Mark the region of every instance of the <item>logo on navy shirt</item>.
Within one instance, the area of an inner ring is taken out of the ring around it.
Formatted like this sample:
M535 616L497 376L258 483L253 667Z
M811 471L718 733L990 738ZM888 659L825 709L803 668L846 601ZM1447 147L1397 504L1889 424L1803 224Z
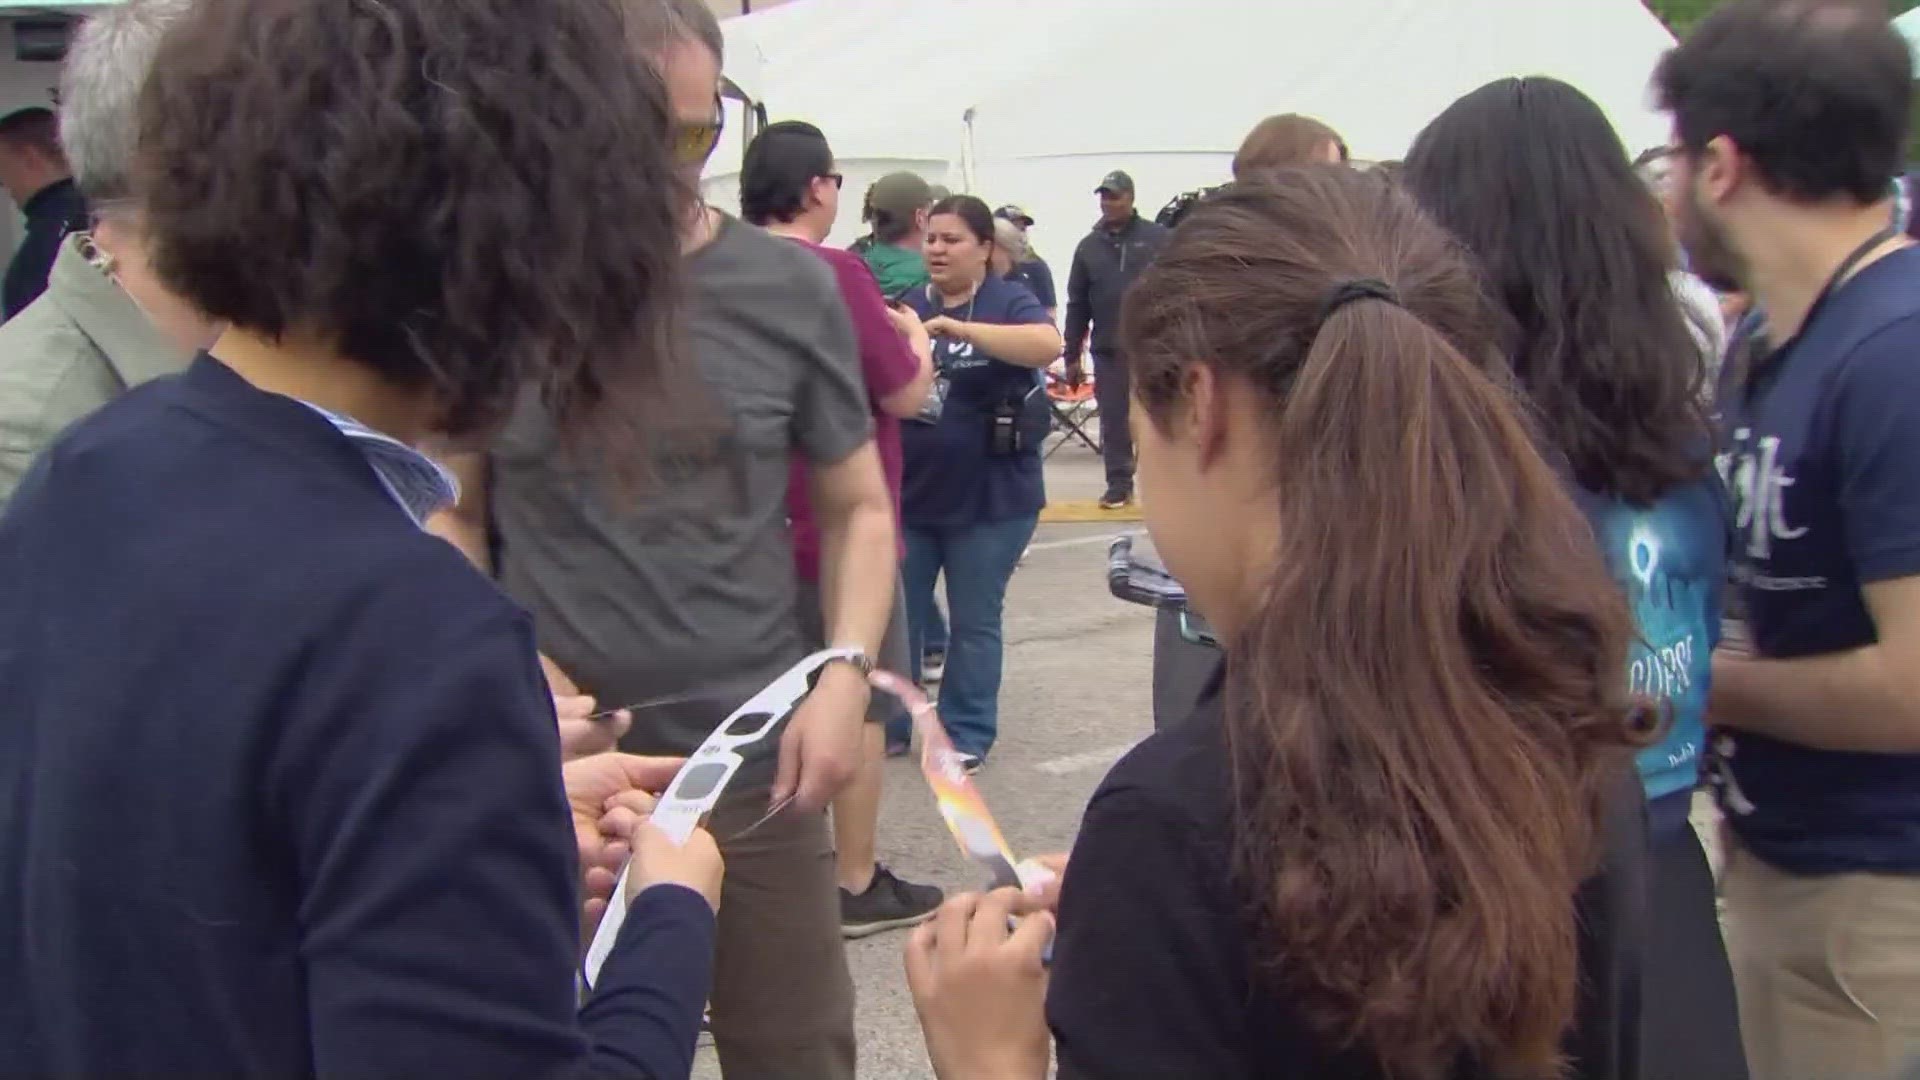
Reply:
M1778 462L1780 439L1769 435L1753 441L1751 428L1743 426L1734 431L1735 450L1717 456L1718 468L1735 504L1735 530L1746 558L1737 563L1732 574L1741 584L1761 590L1783 592L1822 589L1829 585L1825 576L1785 577L1767 574L1761 566L1775 557L1777 544L1798 540L1808 534L1808 527L1790 522L1786 512L1786 494L1797 482Z

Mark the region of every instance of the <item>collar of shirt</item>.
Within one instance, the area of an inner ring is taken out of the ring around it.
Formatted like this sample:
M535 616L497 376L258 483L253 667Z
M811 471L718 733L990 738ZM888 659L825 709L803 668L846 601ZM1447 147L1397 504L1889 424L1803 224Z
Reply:
M420 452L349 417L337 414L308 402L301 402L333 424L362 454L387 491L417 525L423 526L432 514L455 504L458 499L458 483L450 472Z

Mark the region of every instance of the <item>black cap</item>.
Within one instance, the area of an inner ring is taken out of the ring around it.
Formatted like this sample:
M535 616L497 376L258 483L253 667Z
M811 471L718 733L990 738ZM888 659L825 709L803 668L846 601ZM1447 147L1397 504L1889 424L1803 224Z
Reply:
M1119 195L1131 195L1135 193L1135 184L1130 175L1123 171L1116 170L1107 174L1096 189L1096 193L1109 192Z
M1013 204L1009 204L1001 207L994 212L994 216L1020 225L1024 228L1031 228L1034 224L1034 218L1020 206Z

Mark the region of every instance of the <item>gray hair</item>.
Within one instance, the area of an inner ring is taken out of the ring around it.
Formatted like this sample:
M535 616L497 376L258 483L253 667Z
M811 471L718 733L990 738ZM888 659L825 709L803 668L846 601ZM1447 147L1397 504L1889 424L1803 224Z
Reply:
M1005 251L1013 264L1017 265L1028 260L1029 254L1026 236L1015 223L1003 218L994 218L994 242Z
M139 97L165 31L189 10L191 0L127 0L87 19L72 38L60 80L59 119L62 139L73 176L82 193L97 206L126 200L132 197L131 177L137 145Z

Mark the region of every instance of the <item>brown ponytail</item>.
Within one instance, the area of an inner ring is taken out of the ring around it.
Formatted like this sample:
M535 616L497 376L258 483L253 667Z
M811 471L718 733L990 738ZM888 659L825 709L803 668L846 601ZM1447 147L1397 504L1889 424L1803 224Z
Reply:
M1328 1042L1369 1051L1393 1077L1440 1080L1467 1057L1512 1077L1554 1077L1574 1010L1578 972L1575 891L1597 864L1601 793L1645 736L1624 692L1630 618L1560 480L1539 454L1493 347L1491 316L1460 253L1401 193L1348 169L1320 167L1283 173L1272 186L1234 185L1196 210L1130 296L1125 327L1143 407L1161 425L1177 403L1185 363L1210 363L1229 384L1267 397L1281 534L1258 613L1229 644L1228 739L1236 803L1235 865L1268 975ZM1346 282L1383 281L1387 297L1359 295L1322 316L1325 301Z

